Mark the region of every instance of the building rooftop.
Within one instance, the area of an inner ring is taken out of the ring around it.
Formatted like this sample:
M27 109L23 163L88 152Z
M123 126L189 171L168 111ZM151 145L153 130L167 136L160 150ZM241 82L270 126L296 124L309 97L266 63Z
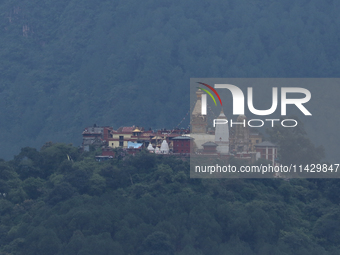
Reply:
M187 136L178 136L171 139L174 140L189 140L194 139L194 138Z
M128 145L127 146L128 148L132 148L136 149L141 148L143 144L141 143L136 143L128 141Z
M136 127L134 126L130 127L123 127L117 128L119 129L115 132L120 133L132 133L133 131Z
M217 147L218 145L216 143L212 142L208 141L210 142L207 142L203 144L202 145L202 146L213 147Z
M276 147L278 146L268 141L265 141L261 143L255 145L255 147Z

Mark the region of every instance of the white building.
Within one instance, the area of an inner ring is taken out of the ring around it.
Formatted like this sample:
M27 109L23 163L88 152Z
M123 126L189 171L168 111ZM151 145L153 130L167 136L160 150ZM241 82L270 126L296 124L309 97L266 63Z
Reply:
M218 145L216 149L218 153L223 154L228 154L229 152L229 130L228 125L227 123L223 124L219 124L217 123L215 127L215 143ZM219 119L227 120L227 119L222 109L220 114L218 118Z

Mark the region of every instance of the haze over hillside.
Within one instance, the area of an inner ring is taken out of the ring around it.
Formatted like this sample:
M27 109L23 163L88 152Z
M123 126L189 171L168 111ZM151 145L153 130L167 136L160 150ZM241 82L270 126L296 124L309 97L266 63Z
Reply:
M189 110L189 78L194 77L339 77L340 55L338 48L340 31L339 3L335 1L305 0L279 2L275 1L219 0L207 2L190 0L186 1L99 1L89 0L31 1L15 0L0 3L1 20L0 25L0 137L2 144L1 157L8 159L19 153L22 146L40 147L47 141L80 144L82 128L95 123L117 127L124 125L137 125L156 128L171 128L177 125ZM325 142L326 152L333 158L337 155L334 151L338 143L335 137L317 138L315 130L310 130L318 145ZM335 98L322 97L328 104L331 116L337 116L338 102ZM331 127L335 135L338 127L330 121L330 117L319 113L322 118L317 121ZM339 95L339 90L335 90L333 96Z

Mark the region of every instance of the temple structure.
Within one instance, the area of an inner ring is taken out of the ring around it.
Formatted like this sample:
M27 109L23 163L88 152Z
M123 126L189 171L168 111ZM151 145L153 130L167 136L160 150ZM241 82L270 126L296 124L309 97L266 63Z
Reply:
M229 152L229 129L228 124L216 124L215 131L215 142L217 145L216 149L219 154L228 154ZM220 114L218 118L219 119L227 120L227 119L222 109Z
M215 138L213 134L208 134L207 131L207 116L202 115L201 112L202 104L201 97L203 93L203 91L199 89L196 93L197 98L191 117L191 131L190 135L194 140L195 149L199 151L203 151L203 144L210 141L214 141Z
M191 129L191 133L204 134L206 133L207 125L207 118L201 114L202 102L202 97L203 91L199 89L196 93L197 99L192 114L191 124L192 128Z
M249 128L247 124L247 119L245 115L239 115L236 122L237 123L235 126L235 142L234 146L236 151L239 152L248 152L249 150L250 143L249 136Z

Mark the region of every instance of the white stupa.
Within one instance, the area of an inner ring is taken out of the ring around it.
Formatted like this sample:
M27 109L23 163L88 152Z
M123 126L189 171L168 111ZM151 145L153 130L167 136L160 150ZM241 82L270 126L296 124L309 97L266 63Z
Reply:
M223 154L228 154L229 152L229 131L228 124L216 124L215 131L215 143L218 145L217 148L216 147L218 153ZM227 119L222 109L218 119L223 119L227 120Z
M155 152L157 154L161 153L160 152L159 146L158 148L156 145Z
M200 88L196 93L197 99L193 110L191 116L191 131L189 136L193 138L194 140L195 147L199 150L203 150L204 149L202 145L207 142L215 140L214 139L214 135L210 134L207 134L206 130L207 128L207 117L206 115L202 115L201 111L202 107L202 96L203 92Z
M152 145L150 142L147 148L148 151L154 153L155 151L155 150Z
M160 153L164 154L168 154L169 152L169 148L168 144L165 139L164 139L161 145L160 152Z

